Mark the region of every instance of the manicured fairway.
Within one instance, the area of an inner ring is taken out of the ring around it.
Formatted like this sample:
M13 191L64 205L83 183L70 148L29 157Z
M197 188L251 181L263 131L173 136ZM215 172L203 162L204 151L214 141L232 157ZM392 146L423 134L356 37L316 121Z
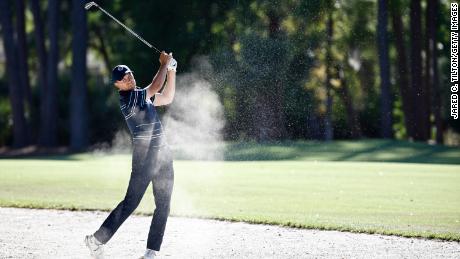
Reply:
M426 237L460 241L460 166L438 164L316 161L261 161L251 162L207 161L180 161L175 161L175 183L172 214L177 215L214 218L262 223L278 224L300 227ZM115 207L123 198L129 177L130 155L78 155L60 157L56 159L0 159L0 206L109 210ZM151 213L154 207L150 186L139 208L138 213Z

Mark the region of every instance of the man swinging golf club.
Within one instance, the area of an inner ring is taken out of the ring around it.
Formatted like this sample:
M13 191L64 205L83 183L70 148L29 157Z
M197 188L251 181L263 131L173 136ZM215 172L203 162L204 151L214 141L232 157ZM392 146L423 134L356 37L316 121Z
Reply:
M164 51L159 55L160 67L149 86L142 89L137 87L132 71L126 65L117 65L112 72L112 78L114 85L118 90L120 98L120 108L131 133L133 141L132 170L125 197L110 214L96 232L92 235L86 236L85 243L94 258L103 258L103 247L115 233L120 226L135 209L139 204L150 182L152 183L154 199L156 207L152 219L148 236L146 252L142 258L148 259L153 258L160 249L170 208L170 203L173 186L174 176L172 155L164 135L164 129L154 106L169 105L173 100L175 92L175 80L177 64L176 60L172 57L172 53L168 55ZM167 76L167 80L163 91L159 93L165 81Z

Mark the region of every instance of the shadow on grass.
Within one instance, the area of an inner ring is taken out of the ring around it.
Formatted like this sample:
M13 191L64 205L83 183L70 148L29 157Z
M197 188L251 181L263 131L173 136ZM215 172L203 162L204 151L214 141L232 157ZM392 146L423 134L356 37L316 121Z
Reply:
M385 162L424 163L447 164L460 164L460 148L437 145L431 145L420 143L415 143L404 141L368 139L359 141L334 141L330 142L310 141L280 142L282 143L228 143L225 149L225 160L234 161L289 160L312 161L352 161Z
M404 141L373 139L367 139L363 140L340 140L328 142L316 141L291 141L260 143L254 142L227 142L222 144L225 161L266 161L270 160L279 161L287 160L310 161L349 161L382 162L421 163L444 164L460 164L460 148ZM89 152L76 154L34 155L0 157L1 158L49 160L55 160L80 161L99 156L110 156L114 153L93 153ZM175 152L175 159L193 159L185 156L179 152Z
M41 160L49 160L68 161L78 161L85 160L84 158L76 156L72 154L68 154L70 155L47 155L27 156L13 156L15 157L9 156L4 156L0 157L0 161L2 159L14 159L19 161L21 160L28 159Z
M20 161L21 160L25 159L30 160L30 159L37 160L45 160L68 161L84 161L90 159L101 157L105 157L114 155L127 154L131 155L132 154L126 152L124 153L117 153L111 152L101 153L88 152L84 153L77 153L59 154L55 154L51 155L47 154L25 155L15 156L1 156L0 154L0 160L5 159L12 159Z

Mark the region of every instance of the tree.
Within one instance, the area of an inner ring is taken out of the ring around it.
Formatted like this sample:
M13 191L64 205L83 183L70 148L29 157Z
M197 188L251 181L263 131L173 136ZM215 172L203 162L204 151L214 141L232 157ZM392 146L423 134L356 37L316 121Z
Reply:
M345 106L346 110L346 120L350 134L350 138L359 138L361 135L361 130L360 128L358 114L357 114L353 105L353 99L350 93L347 80L345 74L343 64L339 64L336 69L337 69L338 76L340 81L340 85L339 94Z
M334 119L338 124L334 128L337 137L349 137L356 138L362 135L370 137L380 137L381 122L379 114L380 110L378 106L380 97L376 78L378 71L378 65L377 26L378 22L376 5L372 2L354 1L342 1L335 5L339 8L340 12L335 12L334 19L335 26L334 27L333 56L336 64L334 84L335 95L341 99L336 98L338 104L334 106ZM347 126L347 132L339 125L343 120ZM341 107L341 102L344 106L344 111Z
M88 145L87 122L87 104L86 67L87 34L87 28L86 11L84 7L85 0L73 0L72 3L72 56L72 78L71 85L70 108L70 145L72 150L82 150Z
M248 4L247 8L239 6L227 14L229 22L224 22L221 37L225 37L226 46L221 46L215 55L213 60L220 64L216 67L217 71L232 87L236 97L235 112L239 126L235 127L241 137L247 137L260 141L266 141L282 139L287 136L285 110L284 97L289 66L291 59L289 41L281 26L282 17L285 17L284 3L280 6L275 6L265 1L254 1L250 7L250 1L244 1L242 5ZM227 55L231 57L221 59ZM256 14L255 10L261 11Z
M44 28L40 10L39 0L31 0L31 10L33 15L34 27L34 34L36 49L38 60L38 65L37 69L38 73L38 83L40 90L40 95L41 99L40 106L40 122L39 137L38 136L39 142L44 140L47 131L46 124L43 122L47 119L46 110L46 102L44 101L47 97L47 82L46 78L47 64L47 53L45 43Z
M409 71L407 57L407 53L405 45L404 32L404 27L402 22L400 9L401 9L399 1L394 0L390 1L392 26L395 38L395 43L397 55L397 74L396 72L399 87L398 87L402 102L402 106L404 117L404 122L406 130L408 137L413 138L416 123L415 120L415 114L414 101L413 99L414 93L412 85L410 83Z
M380 102L380 109L381 131L381 137L386 138L392 138L392 106L390 90L390 75L389 71L390 67L389 62L388 46L387 29L387 0L378 0L378 18L377 39L378 51L380 70L380 83L381 87Z
M324 140L329 141L333 139L332 111L332 103L333 99L332 94L332 84L331 86L332 73L331 71L333 66L332 61L332 55L331 51L332 47L333 31L333 10L332 5L329 11L327 18L326 25L327 34L326 47L326 59L325 64L326 68L326 78L325 82L326 90L326 101L325 99L326 112L324 116Z
M253 116L254 126L256 139L264 141L265 140L283 139L286 135L285 118L283 108L284 84L282 74L281 72L278 76L274 77L269 88L276 89L276 90L261 91L256 97L255 102L255 107ZM280 24L281 16L274 8L268 8L267 14L268 20L268 39L277 47L278 43L281 43L282 39Z
M441 90L439 86L438 66L437 41L436 37L437 31L437 24L439 4L439 0L428 0L426 11L426 60L425 73L427 80L424 81L428 84L427 91L434 93L429 95L426 97L432 96L432 104L435 121L436 131L436 143L441 144L443 143L443 122L441 112L442 106L441 97Z
M8 78L10 103L12 108L13 118L13 147L18 148L26 146L28 142L26 126L26 121L24 115L24 106L23 97L21 94L21 84L18 66L17 42L14 37L11 9L11 1L2 0L0 3L0 15L3 37L3 41L6 58L6 67Z
M421 4L419 0L411 0L410 5L410 23L411 47L411 73L412 77L411 84L414 91L415 109L414 108L415 113L414 138L415 140L424 141L428 139L429 135L429 121L426 120L428 102L426 104L426 94L425 85L422 80L422 69L421 46L422 39L421 18Z
M93 25L93 31L98 41L97 43L95 42L91 44L93 48L97 49L102 56L103 61L107 71L111 71L112 68L110 62L108 50L106 42L105 37L102 32L101 26L95 25Z
M48 16L49 38L49 48L47 62L47 73L46 77L47 81L46 91L42 95L43 97L41 101L44 102L44 113L42 117L42 121L43 125L41 134L40 144L45 147L52 147L57 145L57 140L58 104L57 100L58 80L57 68L59 51L58 37L59 23L59 0L49 0L48 5Z
M25 4L24 0L15 0L16 8L17 30L17 36L18 58L18 67L20 75L20 83L23 90L24 96L24 100L27 105L29 112L32 108L32 96L30 86L29 76L28 71L29 71L27 62L28 58L28 51L26 35L25 28Z

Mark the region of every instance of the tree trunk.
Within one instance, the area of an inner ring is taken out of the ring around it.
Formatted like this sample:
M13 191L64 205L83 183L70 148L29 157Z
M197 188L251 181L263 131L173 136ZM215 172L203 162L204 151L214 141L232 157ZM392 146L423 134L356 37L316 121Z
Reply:
M46 112L47 85L46 75L47 67L47 62L46 57L47 55L45 46L44 29L43 23L40 11L39 0L31 0L31 10L33 15L34 25L34 35L38 60L38 83L40 91L40 126L39 135L38 139L40 144L44 139L46 134L46 124L44 123L47 117Z
M390 71L388 48L387 25L387 0L378 0L378 15L377 36L378 54L379 58L381 91L380 98L380 111L381 133L382 138L393 138L392 125L392 106L390 86Z
M347 114L346 119L348 127L350 131L350 137L354 139L361 137L361 130L359 122L358 116L353 106L353 102L352 97L349 90L343 67L341 65L337 67L337 71L341 82L340 95L345 106Z
M438 12L438 0L428 0L426 12L426 68L426 78L427 98L427 102L432 103L429 107L432 107L435 119L436 133L436 143L441 144L443 143L443 129L441 113L441 101L438 77L436 40ZM429 134L431 131L431 123L430 125ZM428 116L427 120L430 121Z
M112 69L111 64L110 66L110 61L108 53L106 44L100 27L98 26L94 26L94 31L99 41L99 45L97 47L103 58L103 60L107 70L108 71L110 72Z
M26 35L25 30L25 5L24 0L15 0L16 7L17 25L18 61L18 65L20 76L21 84L23 91L26 103L28 107L30 113L33 106L32 101L32 97L30 85L30 81L28 71L29 71L27 62L28 58L28 52Z
M87 116L88 112L86 108L87 100L86 71L87 30L86 10L84 8L85 0L72 0L72 33L73 37L72 42L72 77L70 103L70 128L71 134L70 145L72 150L77 151L85 149L87 147L88 141Z
M252 111L253 115L252 116L253 120L252 133L258 141L266 141L282 139L287 135L287 133L283 108L284 82L277 79L273 81L273 88L277 91L269 90L259 92L254 100L254 108ZM269 38L275 41L279 40L280 22L280 16L274 11L268 11L269 26L268 28Z
M411 47L411 64L412 86L414 90L415 110L415 120L416 122L414 134L414 140L425 141L429 138L426 130L428 126L425 119L426 115L426 107L427 103L425 101L426 92L424 89L422 79L422 70L421 47L422 38L421 17L421 5L419 0L411 0L410 9L410 23Z
M274 116L276 114L275 107L268 101L272 98L268 93L264 92L260 92L255 96L254 101L254 108L252 112L252 118L253 126L251 130L252 131L251 135L253 135L258 142L268 141L280 138L279 134L277 130L279 126Z
M431 57L432 62L431 64L433 68L432 73L432 87L434 95L433 96L433 107L434 119L436 127L436 143L440 144L444 143L444 130L442 116L442 109L441 86L439 85L438 64L438 53L436 43L436 37L437 31L439 24L438 25L439 0L433 0L433 6L431 9L432 14L431 15L432 21L430 24L430 33L429 33L431 40Z
M430 97L430 93L429 89L433 86L431 81L432 77L430 74L431 67L430 62L431 64L431 59L430 40L428 35L429 29L430 10L431 6L431 1L429 0L427 2L425 26L424 51L425 54L424 63L423 83L421 86L426 95L422 96L425 106L424 104L423 110L425 111L422 115L421 119L426 122L427 129L422 129L429 132L424 132L424 135L427 135L427 139L430 139L431 133L430 135L431 130L430 115L431 110L430 108L431 102Z
M332 64L332 53L331 53L333 33L333 25L332 10L331 8L327 21L327 35L326 58L326 80L325 84L326 88L326 99L325 103L326 107L326 112L324 116L324 125L325 129L324 136L324 140L329 141L333 139L332 113L332 95L331 90L332 92L331 78L332 78L331 74Z
M48 15L49 37L49 43L50 41L47 63L47 88L44 94L45 98L43 99L45 107L44 108L45 111L43 123L44 123L43 129L44 129L40 144L45 147L53 147L57 145L57 132L58 110L57 94L58 90L58 78L57 71L59 48L58 41L59 1L57 0L49 0L48 5Z
M4 49L6 57L6 66L9 88L9 94L13 118L13 147L18 148L26 146L28 144L26 124L24 113L24 105L20 81L20 77L18 67L18 57L16 48L17 44L14 38L13 26L11 9L12 1L2 0L0 3L0 18L2 28Z
M395 36L395 41L397 53L397 57L398 71L397 75L398 79L399 89L402 101L402 107L404 115L404 121L407 134L409 138L414 138L415 118L415 113L413 95L414 97L414 92L411 84L410 83L407 55L405 44L404 35L404 30L399 6L395 4L395 1L390 1L392 2L391 6L392 24L393 29Z

